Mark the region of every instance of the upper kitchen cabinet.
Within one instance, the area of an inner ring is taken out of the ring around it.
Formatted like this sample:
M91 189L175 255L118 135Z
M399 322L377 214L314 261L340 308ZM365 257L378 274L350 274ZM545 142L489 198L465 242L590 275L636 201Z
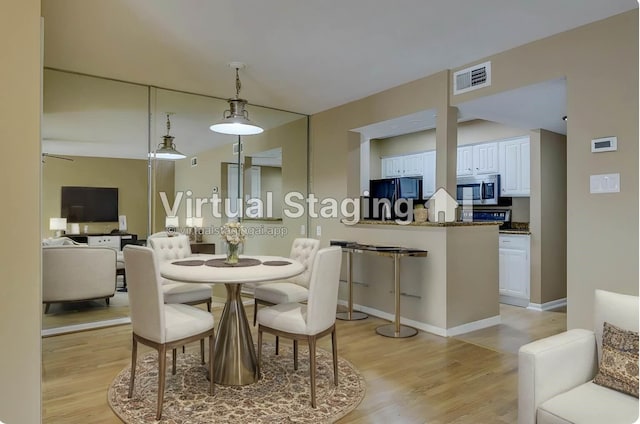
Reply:
M392 157L384 158L381 160L382 166L382 178L399 177L422 176L424 171L424 158L422 153L418 154L414 154Z
M478 144L473 146L473 165L475 174L494 174L499 173L498 154L498 143L494 142L486 143Z
M506 197L526 197L530 196L530 144L529 137L523 137L499 142L499 170L501 177L501 196Z
M457 176L467 176L487 174L495 174L499 173L498 153L498 142L490 142L478 144L461 146L457 148Z
M468 176L474 174L473 163L473 146L462 146L457 148L457 170L456 172L457 176Z

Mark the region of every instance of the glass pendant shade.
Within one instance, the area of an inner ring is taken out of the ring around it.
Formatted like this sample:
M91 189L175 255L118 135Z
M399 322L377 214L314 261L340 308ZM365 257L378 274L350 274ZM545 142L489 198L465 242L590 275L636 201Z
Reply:
M225 111L223 120L209 127L212 131L224 134L237 135L253 135L262 133L263 129L249 120L248 113L244 108L248 101L241 99L228 99L230 109Z

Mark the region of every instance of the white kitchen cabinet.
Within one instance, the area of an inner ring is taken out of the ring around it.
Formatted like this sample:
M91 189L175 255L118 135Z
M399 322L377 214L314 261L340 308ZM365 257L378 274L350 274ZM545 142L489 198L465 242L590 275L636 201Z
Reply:
M383 158L381 162L382 164L382 178L404 177L419 176L423 176L424 168L424 156L423 152L418 154L413 154L393 157Z
M499 154L499 167L501 178L501 196L506 197L526 197L530 196L530 144L529 137L521 137L521 138L510 140L500 142L498 150Z
M498 148L498 142L492 142L490 143L485 143L474 145L472 155L473 161L474 174L495 174L499 173Z
M436 189L436 151L424 152L424 161L423 184L423 198L429 198L435 193Z
M424 154L420 153L421 154L415 154L407 155L402 157L403 164L402 169L402 176L422 176L424 171Z
M386 178L397 177L402 176L403 159L400 155L399 157L393 157L383 158L381 162L382 162L382 178Z
M474 174L473 163L473 146L463 146L457 148L457 176L468 176Z
M499 286L500 302L520 306L527 306L529 302L530 292L529 293L530 281L530 235L522 235L500 234L499 239Z

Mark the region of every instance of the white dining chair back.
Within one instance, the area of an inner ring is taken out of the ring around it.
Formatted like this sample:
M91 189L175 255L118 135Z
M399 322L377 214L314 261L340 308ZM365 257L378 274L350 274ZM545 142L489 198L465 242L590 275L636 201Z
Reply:
M301 263L305 266L305 272L291 278L287 280L301 286L308 288L311 276L312 267L320 245L320 240L309 238L298 238L293 241L289 257Z
M129 306L133 331L140 336L158 343L164 343L166 339L166 329L163 305L164 300L157 260L151 249L139 246L127 246L124 251L128 284Z
M189 237L183 234L180 234L172 237L151 237L148 241L149 246L155 251L159 261L162 262L172 260L181 259L192 255Z
M307 325L307 334L317 334L332 326L335 322L338 297L339 282L341 263L341 248L337 246L333 246L319 251L316 257L312 268L307 305L306 323Z

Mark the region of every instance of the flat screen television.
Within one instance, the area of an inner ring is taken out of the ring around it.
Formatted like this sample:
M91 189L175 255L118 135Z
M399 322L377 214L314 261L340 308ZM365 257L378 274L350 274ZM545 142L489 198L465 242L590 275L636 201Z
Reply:
M118 222L118 188L64 186L61 189L61 217L67 218L67 222Z

